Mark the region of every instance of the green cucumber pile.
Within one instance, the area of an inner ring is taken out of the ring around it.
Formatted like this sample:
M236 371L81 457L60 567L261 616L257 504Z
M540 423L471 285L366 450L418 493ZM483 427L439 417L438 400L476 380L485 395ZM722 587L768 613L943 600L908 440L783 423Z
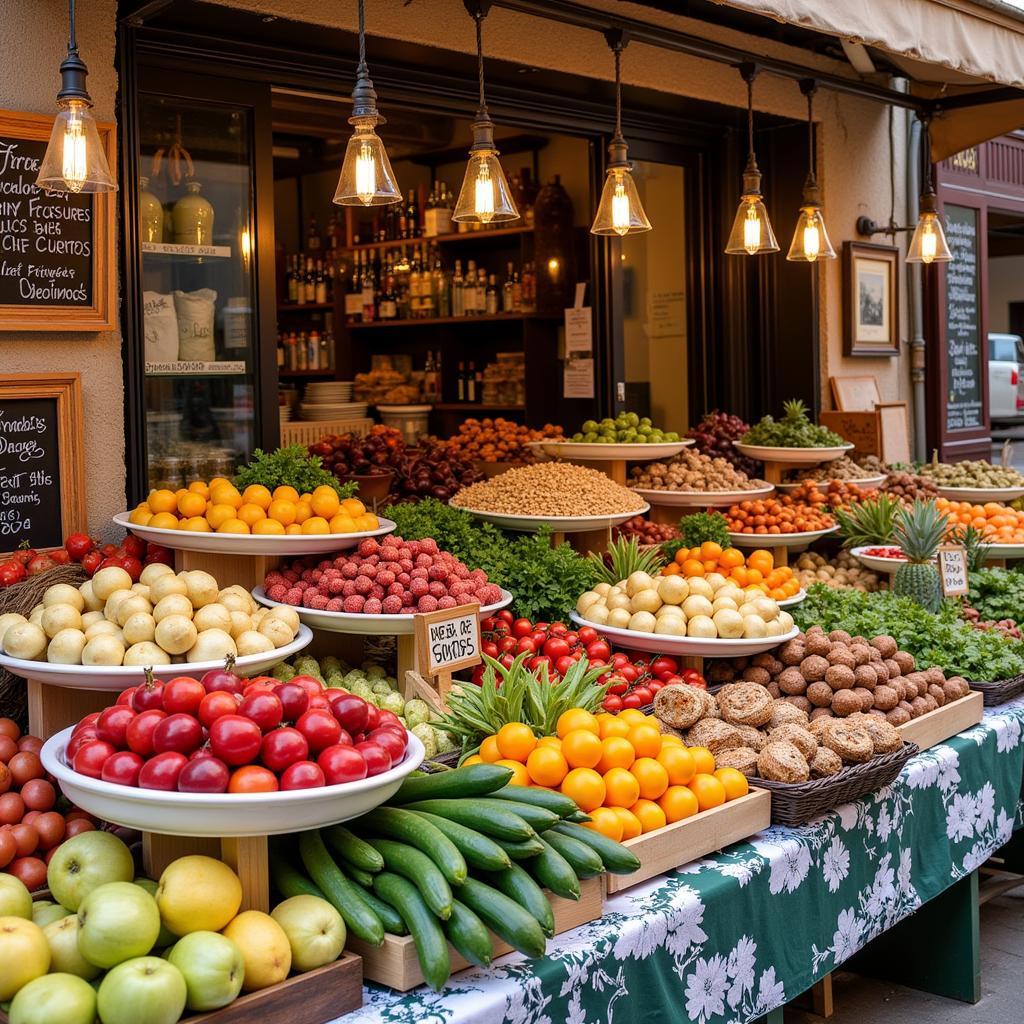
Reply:
M528 957L542 957L556 924L546 890L568 899L580 899L580 880L606 872L628 875L640 867L639 861L627 848L578 823L589 820L569 797L547 790L510 786L511 770L492 764L478 764L434 774L409 776L389 803L347 823L299 834L292 848L275 846L270 865L275 885L284 896L311 894L325 898L337 908L351 933L371 945L382 945L386 933L412 936L425 980L438 991L451 975L449 944L471 964L488 967L493 953L489 931Z

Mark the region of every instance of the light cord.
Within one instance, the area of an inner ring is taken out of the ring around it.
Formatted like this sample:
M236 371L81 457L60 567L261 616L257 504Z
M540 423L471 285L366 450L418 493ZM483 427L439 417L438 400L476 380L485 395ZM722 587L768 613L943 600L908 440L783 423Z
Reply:
M478 9L475 16L478 66L479 110L482 114L486 114L487 110L485 97L484 68L482 41L482 24L484 15L482 11Z

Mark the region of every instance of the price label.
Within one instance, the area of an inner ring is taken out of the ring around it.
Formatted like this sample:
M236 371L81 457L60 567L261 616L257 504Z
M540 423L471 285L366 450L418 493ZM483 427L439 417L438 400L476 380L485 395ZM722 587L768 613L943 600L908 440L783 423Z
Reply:
M964 547L957 545L944 545L938 549L937 555L942 591L944 596L959 596L968 593L968 577L966 553Z
M481 662L481 639L478 603L416 615L415 620L419 664L422 674L429 677L444 673L449 674L464 668L474 667Z

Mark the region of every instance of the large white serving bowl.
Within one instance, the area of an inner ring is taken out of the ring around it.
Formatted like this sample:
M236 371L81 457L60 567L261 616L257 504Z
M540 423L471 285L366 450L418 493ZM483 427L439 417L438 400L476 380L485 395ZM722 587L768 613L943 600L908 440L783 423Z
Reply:
M981 546L984 550L986 559L1024 559L1024 544L1009 544L987 543Z
M654 653L716 657L736 657L761 653L772 649L794 638L799 632L797 627L780 636L754 639L737 639L682 637L642 632L596 624L585 619L573 611L570 618L578 626L590 626L606 637L614 640L623 648Z
M850 553L863 565L874 572L883 573L894 573L902 566L907 564L907 560L884 557L866 554L866 552L875 547L896 545L866 545L852 548Z
M415 627L415 614L381 614L377 615L323 611L277 602L268 598L263 587L259 586L252 590L253 600L266 607L285 607L293 609L305 626L332 632L363 635L412 635ZM514 597L509 591L502 590L502 598L499 602L481 607L480 616L485 617L509 605Z
M53 664L43 661L17 659L0 654L0 666L15 675L47 684L73 689L96 690L119 692L126 687L144 681L146 668L139 666L92 666ZM233 668L239 675L258 675L306 647L312 641L312 631L308 626L300 624L299 630L292 642L275 650L258 654L240 656L235 660ZM153 676L158 679L169 679L183 675L199 677L207 671L223 668L224 660L187 663L179 661L166 665L152 665Z
M65 751L74 728L67 728L45 742L40 755L45 768L56 778L64 794L74 805L102 819L129 828L170 835L209 837L271 835L304 830L345 821L370 811L394 795L405 778L423 762L424 746L414 734L407 734L407 749L401 762L386 772L356 782L317 788L266 793L214 794L168 792L111 784L75 772L65 761Z
M449 501L452 507L460 508L481 520L511 531L526 532L534 532L545 526L558 533L578 533L609 528L620 524L638 515L644 515L651 507L646 503L640 508L619 514L586 516L555 516L551 517L516 515L483 511L456 505Z
M747 490L715 491L683 491L679 490L630 488L639 496L653 506L674 507L727 507L746 500L756 500L768 497L774 492L776 486L760 480L763 486Z
M876 489L884 483L887 477L883 475L875 475L863 478L843 480L840 483L854 485L863 490L871 490ZM804 484L792 482L790 483L782 483L775 485L779 491L788 492L796 490ZM831 480L821 480L817 482L820 490L827 488Z
M133 524L129 521L130 512L122 512L112 518L116 524L145 540L172 549L238 555L277 555L288 557L335 552L349 549L358 545L363 539L379 537L393 532L397 524L379 516L380 526L377 530L355 533L276 535L206 533L175 529L155 528Z
M936 485L941 496L950 500L963 501L974 503L996 502L1005 503L1024 496L1024 487L988 488L951 487Z
M807 596L807 592L805 589L801 589L798 593L789 598L776 601L779 607L784 609L794 606L803 602Z
M836 532L841 528L836 525L826 529L815 531L806 531L794 533L766 534L751 534L730 532L729 536L734 546L748 548L766 548L781 547L802 549L812 542Z
M811 464L831 461L839 458L855 447L853 442L834 447L795 447L765 446L746 444L737 441L733 443L735 448L744 455L759 461L798 464Z
M693 439L683 439L674 442L648 443L596 443L548 440L528 442L528 446L550 457L570 460L577 459L584 461L653 461L670 457L695 443Z

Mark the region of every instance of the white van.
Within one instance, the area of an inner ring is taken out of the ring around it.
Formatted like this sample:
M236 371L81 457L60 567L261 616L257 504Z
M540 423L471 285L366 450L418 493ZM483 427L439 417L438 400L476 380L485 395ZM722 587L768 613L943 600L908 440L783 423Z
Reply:
M1018 334L988 333L989 362L989 395L990 419L992 423L1024 422L1024 341Z

